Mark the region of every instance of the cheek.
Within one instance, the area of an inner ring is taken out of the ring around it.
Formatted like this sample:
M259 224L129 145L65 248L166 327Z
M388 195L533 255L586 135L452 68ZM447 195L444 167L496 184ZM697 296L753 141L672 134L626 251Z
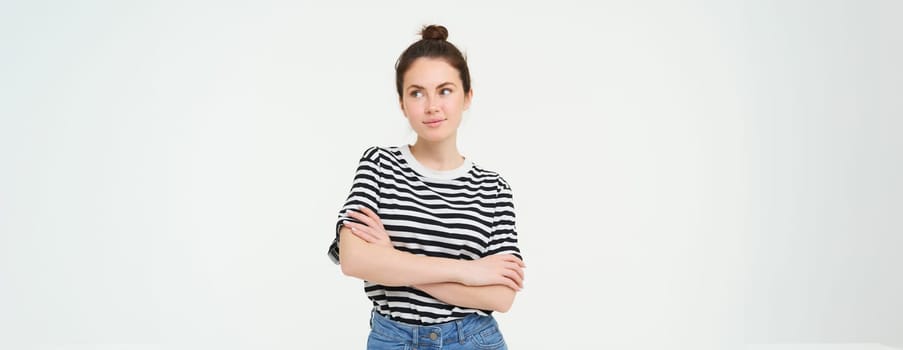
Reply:
M416 113L418 109L419 109L421 104L419 100L413 99L407 99L402 102L407 113L409 114L413 112Z
M406 118L411 119L418 119L422 114L422 108L416 100L407 100L403 102L403 112Z
M465 101L461 100L456 99L454 100L450 100L445 103L444 107L446 111L451 113L458 114L464 110L465 109L464 102Z

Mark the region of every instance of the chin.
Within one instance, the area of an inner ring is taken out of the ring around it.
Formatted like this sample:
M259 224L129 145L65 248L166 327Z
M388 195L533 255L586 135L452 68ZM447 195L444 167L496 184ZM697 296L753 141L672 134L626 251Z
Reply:
M452 136L452 134L444 131L440 132L436 132L435 130L426 130L418 133L419 138L431 142L438 142L443 141L447 139Z

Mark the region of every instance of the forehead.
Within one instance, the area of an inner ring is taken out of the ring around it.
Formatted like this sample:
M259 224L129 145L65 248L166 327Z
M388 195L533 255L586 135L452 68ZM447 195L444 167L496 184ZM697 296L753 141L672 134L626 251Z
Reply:
M453 67L444 60L439 58L434 58L422 57L415 60L404 74L403 83L406 88L412 85L418 85L424 87L434 87L447 82L451 82L461 86L461 80L458 70Z

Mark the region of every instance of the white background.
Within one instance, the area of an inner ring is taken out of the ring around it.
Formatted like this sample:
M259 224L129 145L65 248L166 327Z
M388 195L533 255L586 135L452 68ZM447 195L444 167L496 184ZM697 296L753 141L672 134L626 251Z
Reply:
M503 173L515 191L521 247L528 265L526 285L509 314L496 314L511 349L596 348L643 349L728 349L747 343L879 343L903 347L903 136L903 3L896 1L638 1L544 4L457 2L334 3L210 1L135 2L107 1L7 1L0 4L0 347L7 349L261 349L364 348L369 308L361 282L342 275L326 256L338 210L349 189L357 159L367 146L411 143L414 136L398 108L392 65L423 24L442 23L470 61L475 97L458 137L461 152L483 166Z

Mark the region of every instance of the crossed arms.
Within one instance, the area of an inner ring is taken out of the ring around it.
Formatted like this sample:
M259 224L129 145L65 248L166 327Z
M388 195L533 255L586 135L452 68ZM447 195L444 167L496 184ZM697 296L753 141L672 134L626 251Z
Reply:
M464 307L507 312L513 303L516 294L523 286L523 262L515 256L510 254L491 255L477 260L460 260L416 255L394 249L378 215L364 206L362 212L349 211L349 215L361 223L346 221L339 233L339 252L342 272L346 275L388 286L411 286L421 290L446 303Z

